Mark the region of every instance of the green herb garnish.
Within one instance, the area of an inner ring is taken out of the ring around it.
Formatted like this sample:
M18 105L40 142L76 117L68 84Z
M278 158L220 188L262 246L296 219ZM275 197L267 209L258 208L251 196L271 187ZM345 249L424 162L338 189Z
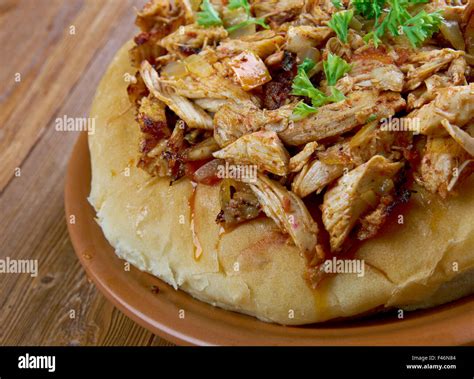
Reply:
M223 24L219 14L212 5L209 0L203 0L203 1L200 7L201 11L197 13L197 23L202 26L206 27L219 26Z
M292 90L292 95L308 97L311 101L311 106L303 102L298 103L298 104L293 111L292 120L299 120L304 118L313 113L316 113L318 108L327 104L344 100L345 96L338 90L334 87L330 86L331 95L327 95L319 89L315 88L308 75L308 73L316 66L315 62L310 59L306 58L303 63L298 66L298 72L293 81ZM324 61L323 66L329 67L327 72L325 68L326 75L332 78L331 81L343 75L348 72L346 65L350 67L344 60L338 57L343 63L332 56L330 64Z
M262 18L257 19L252 17L250 17L245 21L227 28L227 31L230 33L243 27L254 24L258 25L264 28L265 29L270 29L269 25L266 24L264 19Z
M348 35L349 25L352 19L354 13L353 10L345 10L347 11L336 12L332 17L328 24L329 27L335 31L339 39L344 43L348 43Z
M338 80L351 70L351 65L349 64L343 59L336 55L329 53L326 61L323 62L323 67L326 77L329 86L334 86Z
M235 25L228 27L227 30L230 33L243 27L254 24L262 27L265 29L271 28L266 23L263 18L256 18L252 17L250 3L249 5L248 0L230 0L228 7L229 10L244 9L247 15L247 20Z
M343 9L344 7L341 1L342 0L331 0L332 3L334 7L336 7L338 9Z
M388 0L390 8L383 12L383 19L379 23L378 16L374 30L366 35L364 38L365 41L373 40L375 47L381 42L381 38L388 32L391 36L395 37L405 35L408 39L413 47L419 47L426 39L431 38L434 33L438 31L443 18L440 12L428 13L423 10L413 17L408 10L409 7L418 4L426 3L429 0Z
M305 103L304 101L300 101L294 109L291 118L293 121L297 121L303 119L307 117L311 114L317 113L318 109Z
M402 30L404 35L408 38L410 42L413 47L417 47L421 46L423 42L427 39L431 38L438 30L443 18L440 12L436 12L429 14L423 10L416 15L405 22L402 26Z
M362 16L367 19L378 19L381 14L382 14L383 8L387 0L352 0L352 4L354 8L356 13Z
M250 15L250 5L247 0L230 0L229 2L228 9L231 10L235 10L241 8L245 9L247 15Z

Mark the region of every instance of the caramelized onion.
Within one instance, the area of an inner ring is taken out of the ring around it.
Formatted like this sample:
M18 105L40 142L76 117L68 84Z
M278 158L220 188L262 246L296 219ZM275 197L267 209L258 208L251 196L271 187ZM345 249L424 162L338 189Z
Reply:
M184 63L189 72L196 75L200 77L209 77L214 71L212 67L202 56L197 54L193 54L185 59Z
M440 26L440 30L445 39L449 41L454 48L458 50L465 50L465 45L464 38L460 29L458 22L454 21L447 20L443 20Z
M173 61L169 63L161 70L161 75L166 78L172 78L177 79L185 77L188 73L185 65L182 61Z

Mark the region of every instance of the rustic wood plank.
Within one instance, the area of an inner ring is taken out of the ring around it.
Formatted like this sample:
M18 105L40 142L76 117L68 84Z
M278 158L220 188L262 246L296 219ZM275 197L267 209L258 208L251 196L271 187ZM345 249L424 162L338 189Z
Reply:
M0 124L3 130L0 141L0 159L4 168L0 172L0 191L2 191L13 176L15 168L20 166L23 160L38 139L50 125L48 124L55 112L62 103L76 83L82 76L85 69L94 55L107 39L110 33L125 10L130 10L132 4L131 0L111 1L86 0L71 24L75 29L75 34L70 33L69 24L65 29L57 42L53 41L54 49L45 49L44 63L38 59L39 68L28 72L25 79L26 83L13 88L13 95L7 97L2 107L6 110L0 113ZM43 1L27 0L35 5L34 10L42 7L49 8ZM2 57L15 56L17 53L14 46L9 46L13 51L2 51ZM2 17L8 19L8 13ZM16 15L15 19L19 20L20 16ZM22 58L29 57L27 53ZM65 7L70 3L63 3Z
M76 132L57 132L52 126L53 118L62 116L77 117L87 115L98 83L115 52L135 32L131 2L121 0L123 10L110 14L85 9L87 2L77 1L81 8L60 11L59 2L51 1L53 11L72 15L76 12L83 12L109 26L103 38L107 43L103 48L99 49L100 42L84 35L79 37L87 42L75 41L76 46L93 45L89 64L82 62L81 66L75 65L80 79L75 87L73 83L77 79L61 77L70 87L67 92L54 87L45 94L39 87L29 98L33 107L41 107L38 114L47 126L42 137L28 138L23 142L24 132L8 132L9 141L15 141L16 148L24 142L30 145L14 157L28 157L21 164L21 175L12 179L0 195L0 242L2 257L39 260L39 275L35 279L26 274L0 274L0 345L169 345L169 343L153 335L130 320L108 302L88 280L74 253L68 237L64 214L63 199L64 177L68 159L77 136ZM42 65L29 67L28 77L46 72L41 80L54 76L54 70L61 70L60 65L70 61L57 53L63 49L56 46L52 57ZM27 101L16 98L19 88L2 92L2 98L14 110L9 120L18 120L19 115L14 102L19 101L21 107L26 107ZM0 7L0 22L9 12L3 3ZM63 101L53 102L50 92L64 97ZM33 12L35 8L22 8L26 13ZM22 63L12 56L12 64ZM46 111L44 100L51 108ZM29 125L19 124L22 129ZM7 65L10 72L15 69ZM47 44L54 44L54 38ZM44 51L51 49L45 45ZM115 4L119 1L109 1Z

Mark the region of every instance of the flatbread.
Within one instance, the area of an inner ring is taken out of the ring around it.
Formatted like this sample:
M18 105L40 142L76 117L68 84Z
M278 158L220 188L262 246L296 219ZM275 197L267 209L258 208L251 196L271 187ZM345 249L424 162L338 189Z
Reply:
M219 236L219 227L214 221L218 212L218 186L198 185L195 189L189 180L183 179L170 186L168 179L153 178L136 167L140 134L126 91L126 73L135 74L128 60L129 42L118 52L98 88L91 113L95 120L95 133L89 137L92 171L92 186L89 200L97 212L97 219L106 237L120 258L205 302L227 309L255 316L262 320L285 324L305 324L343 317L350 317L390 308L416 309L448 302L474 292L474 178L459 187L458 194L445 201L414 196L413 206L404 216L403 224L391 226L388 231L364 243L355 256L365 261L365 276L359 277L355 274L338 274L324 281L318 290L311 289L305 278L305 260L269 218L260 218L244 224L229 233ZM197 237L203 251L201 258L196 260L193 236Z

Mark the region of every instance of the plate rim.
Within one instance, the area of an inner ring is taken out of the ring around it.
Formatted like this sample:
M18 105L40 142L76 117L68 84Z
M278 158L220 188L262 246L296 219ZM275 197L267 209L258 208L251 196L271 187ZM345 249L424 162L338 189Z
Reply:
M328 324L324 323L307 326L286 326L275 324L269 324L252 317L212 307L215 312L225 315L221 312L231 313L234 317L251 319L263 329L282 328L288 332L294 330L316 329L328 332L329 339L325 341L323 337L299 339L285 339L284 345L340 345L384 346L405 345L474 345L474 330L464 330L463 326L474 318L474 295L469 296L428 310L417 311L418 317L398 321L398 328L394 328L393 322L380 325L359 326L338 325L325 328ZM99 290L112 304L133 321L153 333L169 341L179 345L266 345L265 340L258 336L248 336L249 331L239 336L234 333L231 338L217 334L205 335L207 333L198 332L191 335L182 331L169 317L169 309L165 309L161 319L153 318L141 307L126 302L113 286L97 273L93 260L81 253L90 248L85 236L78 232L77 225L66 221L68 231L75 253L88 276ZM87 198L77 199L74 194L79 191L73 187L80 179L75 175L78 165L85 164L90 177L91 172L87 132L82 132L76 141L68 163L64 191L65 212L67 221L73 210L86 204L92 209ZM175 291L190 297L183 300L198 306L212 306L195 299L181 291ZM337 337L338 331L355 331L368 332ZM420 339L412 339L411 334L416 328L419 334L421 328L425 336ZM161 283L159 288L171 286L150 274L141 272ZM443 327L443 333L437 335L429 330L437 327ZM191 323L198 322L200 315L191 315ZM428 325L424 325L423 319L435 315ZM87 156L86 162L79 159L82 155ZM87 220L99 228L94 220ZM162 299L161 304L170 307ZM100 230L101 237L108 243ZM366 338L373 337L372 343ZM90 189L90 181L86 186ZM275 342L267 345L275 345ZM420 317L420 312L424 312Z

